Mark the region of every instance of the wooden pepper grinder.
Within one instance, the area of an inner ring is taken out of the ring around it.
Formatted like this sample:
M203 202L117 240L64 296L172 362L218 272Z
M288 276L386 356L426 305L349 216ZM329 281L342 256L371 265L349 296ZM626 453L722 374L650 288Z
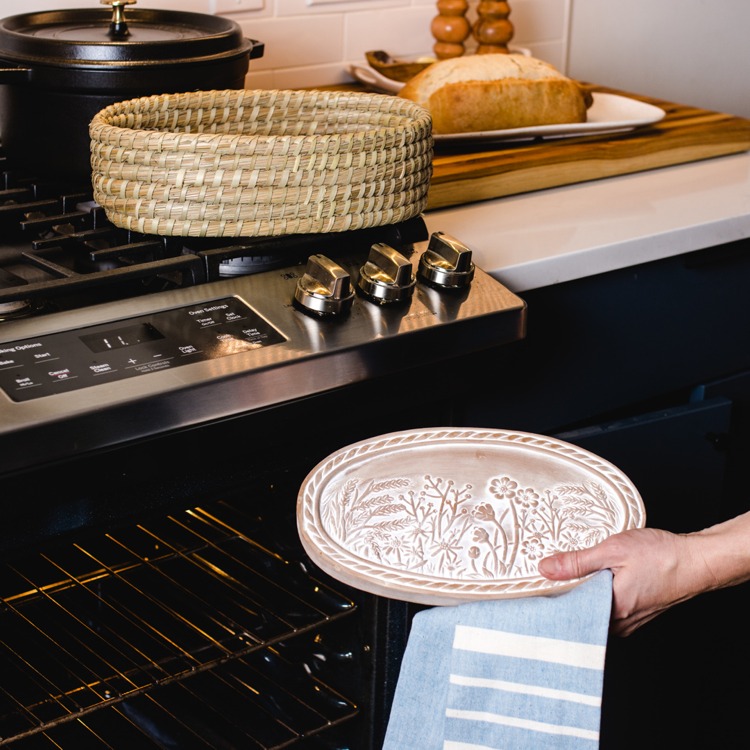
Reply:
M433 18L431 25L431 32L436 41L433 47L433 51L439 60L462 56L465 51L464 42L471 33L471 26L466 17L468 6L467 0L439 0L436 4L438 12L437 16Z
M508 3L503 0L485 0L478 2L477 11L478 17L473 28L473 35L478 44L476 54L489 53L509 53L508 45L514 34L514 26L508 19L511 11Z

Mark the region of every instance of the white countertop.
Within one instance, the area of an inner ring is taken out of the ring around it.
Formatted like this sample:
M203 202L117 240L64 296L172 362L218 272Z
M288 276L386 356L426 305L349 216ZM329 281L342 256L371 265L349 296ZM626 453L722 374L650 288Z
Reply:
M453 235L472 248L474 263L517 293L750 237L750 151L745 153L590 182L427 212L425 218L430 231L440 230Z

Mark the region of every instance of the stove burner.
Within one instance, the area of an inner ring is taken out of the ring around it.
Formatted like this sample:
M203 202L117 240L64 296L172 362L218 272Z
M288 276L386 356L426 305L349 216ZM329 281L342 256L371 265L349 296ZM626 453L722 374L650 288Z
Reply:
M33 307L30 302L23 300L19 300L19 301L0 304L0 322L26 317L33 313Z
M0 303L0 322L27 316L32 313L34 307L29 300L24 298ZM10 272L0 267L0 290L7 289L16 288L25 284L25 280Z
M243 276L270 270L288 265L288 259L283 257L264 255L255 256L250 255L233 258L228 258L219 264L219 276L226 277Z

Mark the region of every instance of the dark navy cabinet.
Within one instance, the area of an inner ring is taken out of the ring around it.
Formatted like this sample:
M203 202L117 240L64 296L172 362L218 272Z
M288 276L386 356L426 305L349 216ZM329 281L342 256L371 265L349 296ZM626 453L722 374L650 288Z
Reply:
M527 339L482 357L465 377L471 393L458 420L464 424L540 432L573 442L615 463L631 477L644 497L649 525L681 533L698 530L750 508L747 484L750 448L750 241L742 241L521 294L529 306ZM750 592L748 585L704 595L670 610L625 639L611 638L608 648L601 750L660 748L746 748L744 707L750 702L750 686L735 677L750 661L745 613Z

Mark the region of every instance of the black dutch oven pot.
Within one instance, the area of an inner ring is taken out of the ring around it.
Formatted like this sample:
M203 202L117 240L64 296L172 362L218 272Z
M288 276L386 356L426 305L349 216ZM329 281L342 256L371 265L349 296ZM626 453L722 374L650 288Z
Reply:
M21 14L0 20L0 140L10 168L43 176L66 177L74 181L90 177L90 143L87 126L96 113L113 102L143 96L200 90L244 88L250 59L262 57L264 44L244 38L240 26L231 20L206 14L135 8L122 8L135 0L101 0L114 8L75 9Z

